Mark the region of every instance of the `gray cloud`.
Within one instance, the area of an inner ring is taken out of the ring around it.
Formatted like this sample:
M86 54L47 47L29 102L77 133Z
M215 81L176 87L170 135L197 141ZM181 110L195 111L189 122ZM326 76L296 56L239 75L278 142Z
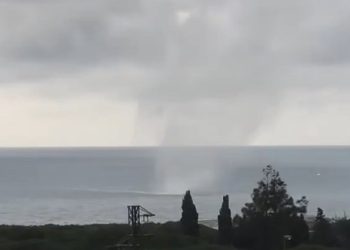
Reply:
M345 1L315 1L291 2L271 1L267 3L240 1L179 1L113 0L33 1L2 1L0 11L0 82L15 84L32 84L35 94L53 98L62 98L93 93L112 100L127 99L138 103L139 116L137 137L150 127L156 127L155 120L161 124L159 139L164 144L248 144L262 123L270 121L279 110L286 93L292 90L309 91L315 88L343 88L350 76L346 73L350 55L348 48L349 34L349 3Z

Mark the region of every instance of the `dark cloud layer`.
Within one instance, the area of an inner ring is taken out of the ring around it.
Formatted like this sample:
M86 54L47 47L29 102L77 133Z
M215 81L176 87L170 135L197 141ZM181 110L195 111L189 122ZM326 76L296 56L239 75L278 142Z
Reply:
M269 2L249 1L201 1L125 0L21 1L0 2L0 83L32 85L38 95L63 98L92 93L113 100L126 99L138 102L139 118L136 134L140 133L157 121L162 125L160 140L166 144L248 144L260 125L273 119L288 91L311 91L315 88L347 89L346 83L350 77L347 69L350 57L349 42L349 1L321 1L283 2L274 0Z

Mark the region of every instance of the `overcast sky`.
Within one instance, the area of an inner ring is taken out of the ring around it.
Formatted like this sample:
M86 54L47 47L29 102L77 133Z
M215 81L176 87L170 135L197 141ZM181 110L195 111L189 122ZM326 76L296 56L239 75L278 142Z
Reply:
M0 146L133 146L156 145L309 145L350 144L350 0L261 1L209 0L39 0L1 0L0 8Z

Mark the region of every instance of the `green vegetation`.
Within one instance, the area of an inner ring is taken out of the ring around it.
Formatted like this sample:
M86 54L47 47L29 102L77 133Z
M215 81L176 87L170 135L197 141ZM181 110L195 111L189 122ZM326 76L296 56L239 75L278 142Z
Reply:
M120 239L130 232L129 225L111 224L108 225L62 226L51 225L39 226L0 226L0 249L3 250L101 250L108 246L116 244ZM142 229L144 234L152 234L153 236L143 241L146 249L194 249L228 249L216 245L217 231L213 229L200 225L199 228L200 236L195 237L183 235L180 223L169 222L164 224L159 224L151 223L143 225Z
M223 197L223 200L219 215L218 216L218 225L219 243L224 245L228 245L232 244L232 237L233 231L232 222L231 211L229 207L229 196L227 195Z
M263 179L258 182L258 187L253 190L251 203L246 203L242 210L242 216L236 215L234 221L234 227L233 244L238 247L242 248L246 248L266 250L271 250L282 249L288 246L296 246L307 241L309 237L309 229L304 219L303 215L306 211L306 207L308 203L304 196L295 204L293 198L287 193L286 184L281 178L278 171L267 165L263 170Z
M333 247L328 247L317 245L313 245L307 244L309 245L302 245L292 249L295 250L343 250L345 249Z
M312 239L312 242L319 245L330 246L334 246L336 243L336 238L331 224L326 218L321 208L318 208L317 214L314 227L314 231Z
M181 226L182 224L184 234L189 235L195 236L199 234L198 227L198 214L195 206L193 202L192 197L189 190L185 193L182 204L182 209Z
M106 249L105 247L114 244L126 234L130 232L129 226L120 224L110 224L107 225L61 226L52 225L38 226L0 226L0 249L3 250L99 250ZM226 250L235 248L231 246L219 246L217 243L217 231L199 224L199 237L183 235L181 225L174 222L170 222L162 224L156 224L152 223L143 225L143 232L153 234L154 236L144 241L145 245L145 249L156 250L177 250ZM342 250L339 248L335 248L312 245L303 245L293 249L298 250Z

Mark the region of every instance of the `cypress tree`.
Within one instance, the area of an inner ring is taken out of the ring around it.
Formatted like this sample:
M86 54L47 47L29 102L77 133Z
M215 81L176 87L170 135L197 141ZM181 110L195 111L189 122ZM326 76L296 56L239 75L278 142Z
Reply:
M182 214L181 223L184 234L194 236L198 236L199 232L198 219L198 214L196 208L194 204L189 189L185 194L182 203Z
M226 245L231 243L232 235L232 224L231 211L229 207L229 197L230 196L227 195L223 196L223 200L219 215L218 216L218 222L219 238L219 242L220 244L224 244Z

